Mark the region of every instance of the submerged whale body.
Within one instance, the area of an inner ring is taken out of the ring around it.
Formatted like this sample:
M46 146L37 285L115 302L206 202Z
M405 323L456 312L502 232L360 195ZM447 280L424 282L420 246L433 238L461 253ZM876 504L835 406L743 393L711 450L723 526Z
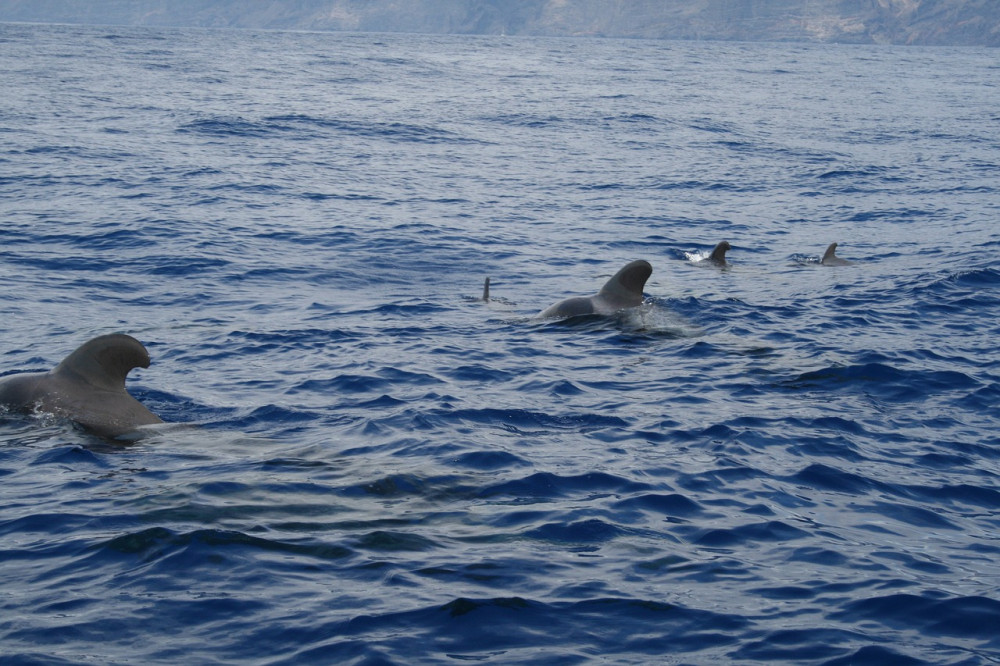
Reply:
M554 304L541 312L538 317L545 318L568 317L591 314L609 315L623 309L638 306L643 302L643 287L653 271L648 261L637 260L628 264L620 270L593 296L569 298Z
M18 374L0 378L0 404L10 410L22 412L42 411L67 418L100 435L113 438L132 431L141 426L164 422L131 396L125 389L125 377L134 367L148 368L151 360L145 347L133 337L122 334L111 334L97 337L83 344L49 372Z
M849 261L836 256L835 253L838 243L834 242L829 245L820 263L826 266L844 266L849 265L853 262Z

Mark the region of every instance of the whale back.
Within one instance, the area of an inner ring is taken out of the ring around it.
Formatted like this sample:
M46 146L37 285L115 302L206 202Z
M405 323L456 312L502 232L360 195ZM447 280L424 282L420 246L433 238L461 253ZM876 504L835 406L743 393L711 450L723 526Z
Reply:
M18 374L0 378L0 406L9 411L28 412L41 411L65 417L100 435L114 438L134 430L139 426L162 423L161 419L151 412L125 390L125 380L129 371L137 367L147 368L150 364L148 352L138 340L123 334L112 334L98 337L87 342L70 354L50 372Z
M600 290L598 297L607 304L619 309L638 306L642 303L644 286L652 272L652 266L646 260L637 260L628 264L617 272Z
M588 297L572 297L556 303L539 313L538 317L542 318L563 317L572 317L586 315L595 313L595 309L592 298Z

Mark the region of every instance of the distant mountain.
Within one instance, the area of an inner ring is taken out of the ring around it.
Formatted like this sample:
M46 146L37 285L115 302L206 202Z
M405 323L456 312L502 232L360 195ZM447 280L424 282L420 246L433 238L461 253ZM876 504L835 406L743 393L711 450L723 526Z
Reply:
M315 30L573 36L761 41L793 41L855 43L1000 46L1000 0L250 0L1 0L0 21Z

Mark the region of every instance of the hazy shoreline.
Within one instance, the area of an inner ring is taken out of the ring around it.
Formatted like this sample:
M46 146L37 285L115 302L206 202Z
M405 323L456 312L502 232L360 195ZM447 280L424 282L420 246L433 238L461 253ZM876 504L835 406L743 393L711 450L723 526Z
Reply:
M16 22L175 27L235 28L321 31L393 32L448 34L602 37L728 41L930 45L945 46L1000 46L1000 4L974 0L815 0L808 1L767 0L735 6L722 0L475 0L414 0L403 7L390 0L303 0L287 3L269 3L251 8L236 0L182 0L170 3L153 0L97 0L85 4L68 0L9 0L0 7L0 22Z

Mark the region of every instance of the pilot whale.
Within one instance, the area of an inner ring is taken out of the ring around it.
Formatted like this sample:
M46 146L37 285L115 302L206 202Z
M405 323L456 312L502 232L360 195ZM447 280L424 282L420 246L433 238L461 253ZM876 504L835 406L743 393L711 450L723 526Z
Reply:
M138 340L125 334L110 334L97 337L83 344L49 372L16 374L0 378L0 404L9 410L23 412L43 411L67 418L102 436L114 438L132 431L141 426L164 422L128 393L125 388L125 379L130 370L137 367L148 368L150 364L148 352Z
M724 240L717 244L706 261L713 263L719 266L727 266L727 261L725 257L726 253L731 247L730 243Z
M835 253L838 243L834 242L829 245L822 258L820 264L827 266L843 266L850 265L852 262L836 256Z
M626 265L607 281L597 294L587 297L573 297L554 304L539 313L538 317L543 318L568 317L591 314L609 315L623 309L640 305L643 300L643 287L653 271L651 265L646 260L636 260Z

